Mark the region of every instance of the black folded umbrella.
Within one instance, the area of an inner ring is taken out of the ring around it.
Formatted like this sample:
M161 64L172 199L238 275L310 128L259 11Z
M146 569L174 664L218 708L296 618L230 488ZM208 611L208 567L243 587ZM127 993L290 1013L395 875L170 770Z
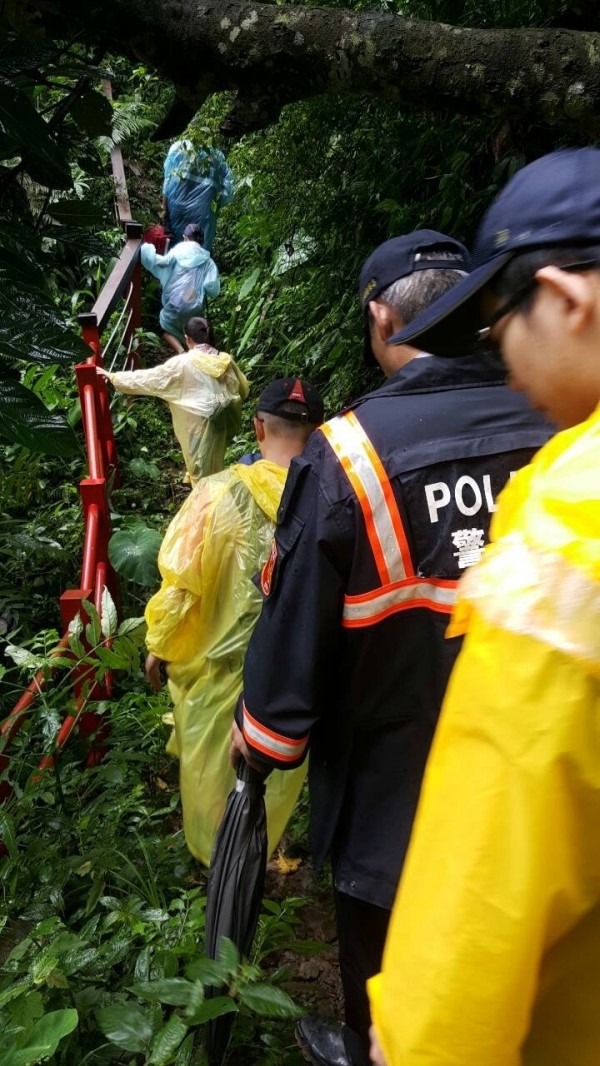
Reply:
M208 883L205 928L205 950L208 957L216 959L220 940L225 937L233 941L242 955L247 956L250 951L258 922L264 888L267 854L266 810L264 801L265 787L265 776L252 768L242 759L238 765L236 786L230 795L214 846ZM206 1050L210 1066L220 1066L228 1046L234 1015L228 1014L211 1020L207 1025Z

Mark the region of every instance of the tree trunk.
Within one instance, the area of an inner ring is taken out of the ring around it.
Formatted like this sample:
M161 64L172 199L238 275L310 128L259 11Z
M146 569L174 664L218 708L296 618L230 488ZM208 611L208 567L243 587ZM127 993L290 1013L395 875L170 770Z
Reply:
M174 82L180 99L193 110L214 90L236 90L239 98L226 122L228 132L236 135L272 122L286 103L324 93L364 93L435 111L523 119L562 130L572 139L588 139L600 135L600 37L599 33L556 29L512 30L479 30L405 19L393 14L253 3L236 0L103 0L87 7L78 0L54 0L53 7L67 17L70 28L80 26L95 40L102 37L112 49L138 56Z

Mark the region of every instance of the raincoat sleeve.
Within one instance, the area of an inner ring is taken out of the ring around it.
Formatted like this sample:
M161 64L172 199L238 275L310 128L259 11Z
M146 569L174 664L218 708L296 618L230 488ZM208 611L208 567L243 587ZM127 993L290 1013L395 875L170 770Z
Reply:
M208 297L214 297L218 295L220 291L220 278L218 269L213 259L209 258L206 264L204 278L204 295Z
M236 362L232 360L232 368L238 383L240 397L242 401L248 398L250 390L250 384L245 374L241 371Z
M582 663L538 639L497 628L475 613L449 687L428 766L409 853L394 908L381 973L369 982L372 1017L388 1066L520 1066L522 1046L529 1027L542 957L587 908L590 894L581 858L594 851L595 822L593 794L600 784L599 758L600 682Z
M171 250L166 256L158 254L154 245L147 243L143 243L140 252L140 258L143 266L151 272L156 277L160 280L164 280L164 271L172 266L178 261Z
M116 390L129 395L156 396L166 401L177 401L181 396L184 380L184 372L186 356L174 356L157 366L141 370L112 372L107 375L111 383Z
M254 758L267 766L289 769L300 764L306 755L312 726L340 696L333 688L334 666L340 653L343 600L353 543L351 528L344 523L344 511L330 506L323 484L327 479L312 448L327 448L322 435L315 432L304 457L293 461L286 485L271 553L262 571L260 582L264 598L262 611L249 645L244 668L244 696L235 715Z
M205 584L204 554L215 518L213 489L208 478L196 487L169 526L159 553L158 564L162 579L161 588L147 604L145 615L148 628L146 642L149 651L167 662L184 663L194 658L198 636L197 619Z

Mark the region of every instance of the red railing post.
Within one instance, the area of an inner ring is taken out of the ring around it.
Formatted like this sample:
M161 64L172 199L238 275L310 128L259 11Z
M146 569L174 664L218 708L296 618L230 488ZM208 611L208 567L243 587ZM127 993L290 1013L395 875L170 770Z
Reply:
M80 481L80 490L86 527L95 526L94 541L90 540L90 547L85 542L82 566L81 588L87 588L89 574L89 589L96 589L96 594L101 596L102 590L97 588L97 567L104 566L103 574L106 586L117 607L119 602L119 592L117 576L109 561L108 549L111 532L110 515L105 479L88 478ZM93 517L95 511L98 515L97 520Z
M86 312L78 315L78 321L82 330L83 340L91 349L97 365L102 365L100 333L98 326L97 315L93 312Z
M92 477L106 476L114 487L120 487L121 479L119 464L111 417L108 390L105 379L96 373L96 361L92 361L81 364L77 364L75 368L82 408L82 416L90 466L90 473Z

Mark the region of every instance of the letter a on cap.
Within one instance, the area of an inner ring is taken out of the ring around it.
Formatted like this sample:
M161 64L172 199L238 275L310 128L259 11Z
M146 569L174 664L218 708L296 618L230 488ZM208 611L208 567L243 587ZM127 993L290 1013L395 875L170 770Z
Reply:
M300 379L296 379L292 388L288 396L288 400L292 400L306 404L306 400L302 385Z

